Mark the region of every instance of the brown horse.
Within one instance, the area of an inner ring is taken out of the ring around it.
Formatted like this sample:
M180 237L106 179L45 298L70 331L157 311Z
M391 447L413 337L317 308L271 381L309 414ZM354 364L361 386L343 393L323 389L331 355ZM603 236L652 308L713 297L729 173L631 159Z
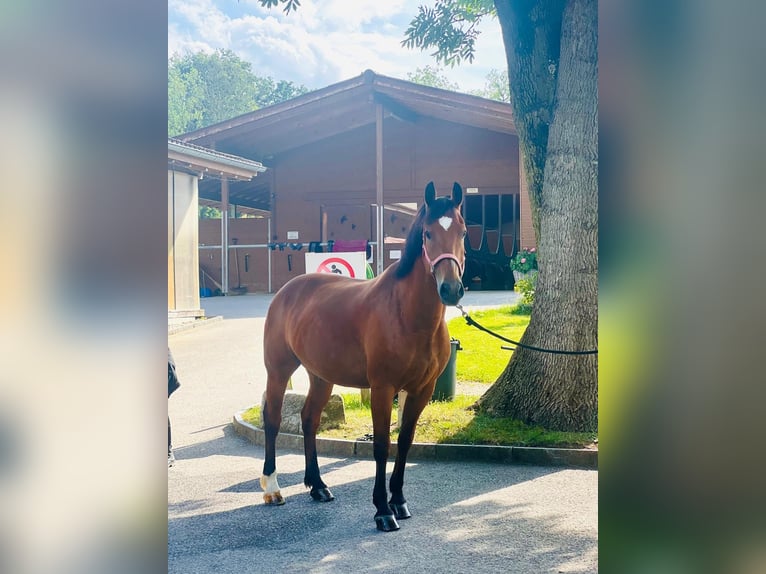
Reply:
M460 210L463 192L458 182L453 185L452 197L436 197L434 185L431 181L425 189L425 200L410 228L401 259L374 280L361 281L330 274L308 274L291 279L275 296L266 316L264 340L264 360L268 377L263 416L265 429L265 458L261 483L266 504L284 504L277 481L275 458L275 441L280 427L283 399L289 377L301 363L309 374L310 388L302 412L306 468L304 482L314 500L325 502L335 499L320 476L316 450L316 435L322 410L328 401L334 384L349 387L370 388L374 436L373 448L376 468L373 502L377 510L375 517L377 528L384 531L399 530L397 520L411 517L402 491L406 457L412 442L418 418L431 397L438 377L450 358L450 342L445 320L445 305L456 305L464 294L461 278L465 259L464 240L466 229ZM401 390L406 391L395 465L390 481L391 500L387 502L385 478L390 442L390 425L393 398Z

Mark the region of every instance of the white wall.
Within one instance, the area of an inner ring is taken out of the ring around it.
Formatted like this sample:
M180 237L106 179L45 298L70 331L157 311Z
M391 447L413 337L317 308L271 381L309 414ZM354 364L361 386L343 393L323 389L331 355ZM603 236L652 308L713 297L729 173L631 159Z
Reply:
M173 274L169 279L169 287L173 289L174 303L169 292L169 309L178 310L200 310L199 283L198 237L198 180L196 176L180 172L168 170L168 200L169 258L173 259L169 263L169 273Z

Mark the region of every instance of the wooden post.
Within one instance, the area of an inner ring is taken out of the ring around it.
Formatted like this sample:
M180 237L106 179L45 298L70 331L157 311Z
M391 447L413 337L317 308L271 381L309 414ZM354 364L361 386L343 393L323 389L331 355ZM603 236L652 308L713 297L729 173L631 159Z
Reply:
M272 293L272 250L267 247L268 263L268 293ZM267 220L267 238L266 245L270 244L272 240L271 237L271 213Z
M228 294L229 287L228 276L228 215L229 207L228 180L224 176L221 180L221 212L222 220L221 224L222 250L222 259L221 263L222 275L221 283L222 287L222 292L224 295Z
M377 102L376 107L376 198L377 208L376 213L377 219L376 250L377 267L376 277L383 273L384 266L384 248L383 243L384 239L383 228L384 213L383 194L383 105Z

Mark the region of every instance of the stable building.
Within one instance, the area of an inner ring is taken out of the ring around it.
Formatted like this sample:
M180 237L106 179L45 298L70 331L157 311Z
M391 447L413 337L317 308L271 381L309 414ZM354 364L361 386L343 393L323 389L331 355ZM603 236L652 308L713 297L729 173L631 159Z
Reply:
M535 246L531 213L520 161L518 140L510 104L435 88L376 74L369 70L359 76L298 97L179 136L184 142L258 162L268 169L257 178L245 180L199 180L199 199L219 206L227 216L222 220L200 220L199 264L204 276L230 293L234 285L241 291L275 291L291 278L305 272L304 254L307 249L322 250L331 242L367 242L371 264L377 275L397 258L410 223L428 182L434 181L438 195L449 195L455 180L464 187L463 213L468 227L465 283L469 288L496 289L511 288L513 281L508 262L517 249Z

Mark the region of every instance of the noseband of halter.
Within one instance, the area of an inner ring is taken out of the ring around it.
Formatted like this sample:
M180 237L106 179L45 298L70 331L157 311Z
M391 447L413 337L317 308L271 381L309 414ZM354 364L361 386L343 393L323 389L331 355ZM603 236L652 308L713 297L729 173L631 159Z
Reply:
M428 263L432 274L434 273L436 265L441 261L446 260L453 260L456 264L458 268L460 277L462 277L464 271L463 266L456 256L451 253L443 253L432 260L428 254L425 243L426 239L424 230L423 237L423 254L425 259Z

